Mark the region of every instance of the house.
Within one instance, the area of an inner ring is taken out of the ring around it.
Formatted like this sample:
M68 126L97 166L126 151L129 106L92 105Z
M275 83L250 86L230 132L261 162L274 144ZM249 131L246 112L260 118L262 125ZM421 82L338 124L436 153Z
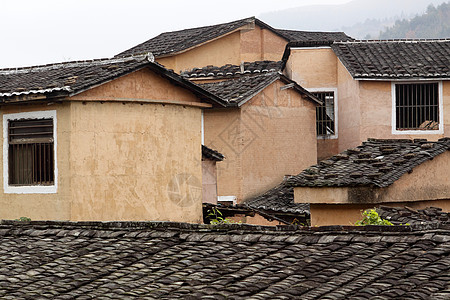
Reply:
M202 110L209 107L227 105L224 101L158 64L148 55L139 56L64 63L13 69L0 69L0 110L2 117L3 146L2 150L0 202L0 218L11 218L28 217L34 220L152 220L202 222L202 150L201 146Z
M298 226L263 227L239 224L216 226L168 222L60 222L40 221L30 222L2 221L0 225L0 297L4 299L37 298L70 299L80 298L103 299L357 299L449 299L450 268L449 264L450 226L442 223L405 226L336 226L303 228Z
M297 174L306 167L316 162L316 141L314 125L316 106L322 104L319 100L280 72L281 62L259 61L233 65L227 65L220 67L206 67L181 73L183 77L189 79L205 90L225 101L226 107L216 106L204 110L203 115L205 144L220 150L227 159L218 166L218 188L219 202L225 199L235 199L235 204L259 194L278 183L287 174Z
M254 17L250 17L236 21L214 25L171 32L166 32L118 54L117 57L141 54L151 52L155 57L156 61L168 68L174 70L178 73L198 67L210 66L222 66L228 64L239 65L243 62L264 61L264 60L277 61L281 60L283 53L288 42L316 40L329 41L337 40L344 41L353 39L341 32L316 32L276 29Z
M324 106L318 108L317 119L318 149L318 158L321 160L358 145L369 138L390 139L407 138L405 139L424 138L434 140L449 136L450 128L450 50L450 40L416 40L354 41L319 41L293 42L288 44L283 59L286 63L285 72L290 79L294 80L324 101Z
M294 189L294 203L310 203L311 225L342 225L353 223L361 218L360 211L380 205L391 206L408 206L415 209L433 206L442 208L446 212L450 212L450 184L448 169L450 165L450 138L442 138L435 142L423 140L384 140L370 139L359 146L345 151L306 169L298 175L290 177L287 181Z

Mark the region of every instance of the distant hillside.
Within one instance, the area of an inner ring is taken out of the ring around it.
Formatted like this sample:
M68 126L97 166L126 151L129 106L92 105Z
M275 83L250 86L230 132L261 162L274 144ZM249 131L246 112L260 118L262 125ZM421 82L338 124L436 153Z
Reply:
M258 16L263 21L277 28L318 31L343 31L349 35L356 38L378 37L379 33L387 27L393 26L397 20L404 19L410 19L419 14L423 14L430 4L438 5L449 0L354 0L347 3L338 5L316 5L304 6L283 10L264 13Z
M406 20L396 21L394 26L389 28L380 34L380 39L407 38L450 38L450 2L439 5L436 9L433 5L429 6L425 14L417 16L410 20Z

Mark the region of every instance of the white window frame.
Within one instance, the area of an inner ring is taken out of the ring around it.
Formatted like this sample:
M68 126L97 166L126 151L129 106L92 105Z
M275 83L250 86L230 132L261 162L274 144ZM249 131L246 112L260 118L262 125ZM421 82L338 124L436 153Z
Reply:
M415 134L419 135L426 134L443 134L444 130L443 95L443 85L442 81L430 81L391 81L391 94L392 102L391 107L392 105L391 116L391 122L392 134L399 135L408 135ZM438 93L439 115L439 130L397 130L396 127L396 84L428 84L430 83L438 83Z
M57 125L56 110L51 110L47 111L39 111L19 113L7 114L3 114L3 171L4 193L9 194L46 194L57 193L58 174L57 161ZM9 146L8 139L9 120L19 120L22 119L53 119L53 141L54 153L54 184L49 186L38 185L16 186L9 186Z
M334 114L335 118L334 122L335 128L334 127L335 133L336 134L331 135L327 135L317 136L317 133L316 135L317 139L338 139L338 89L336 88L307 88L308 91L312 93L317 92L333 92L334 94Z

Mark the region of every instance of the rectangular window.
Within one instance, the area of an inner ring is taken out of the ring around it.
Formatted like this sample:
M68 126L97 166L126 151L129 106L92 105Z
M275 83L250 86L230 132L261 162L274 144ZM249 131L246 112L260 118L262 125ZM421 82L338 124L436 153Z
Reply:
M318 136L328 136L335 135L335 101L334 92L313 92L312 94L322 101L324 105L316 106L316 130Z
M408 83L406 84L395 84L395 122L396 130L439 130L440 115L439 108L439 83Z
M3 166L4 188L5 193L57 193L57 188L56 129L56 111L42 111L8 114L3 114Z
M54 170L53 133L53 119L29 119L27 120L10 120L8 124L9 160L9 185L53 185L54 181Z

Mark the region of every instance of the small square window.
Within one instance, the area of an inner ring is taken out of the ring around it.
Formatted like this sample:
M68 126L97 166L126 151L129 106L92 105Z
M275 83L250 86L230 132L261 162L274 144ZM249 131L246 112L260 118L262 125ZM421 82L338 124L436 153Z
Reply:
M439 87L438 83L408 83L406 84L395 84L395 126L396 130L439 130L440 115L439 106Z
M313 92L312 94L322 101L324 105L316 106L316 126L317 136L330 136L335 135L335 101L334 92Z
M57 187L56 130L56 111L42 111L8 114L3 114L3 149L4 157L3 166L4 188L4 193L57 193Z
M10 120L8 123L9 163L9 185L54 185L54 163L53 130L53 119L27 119L25 120Z

